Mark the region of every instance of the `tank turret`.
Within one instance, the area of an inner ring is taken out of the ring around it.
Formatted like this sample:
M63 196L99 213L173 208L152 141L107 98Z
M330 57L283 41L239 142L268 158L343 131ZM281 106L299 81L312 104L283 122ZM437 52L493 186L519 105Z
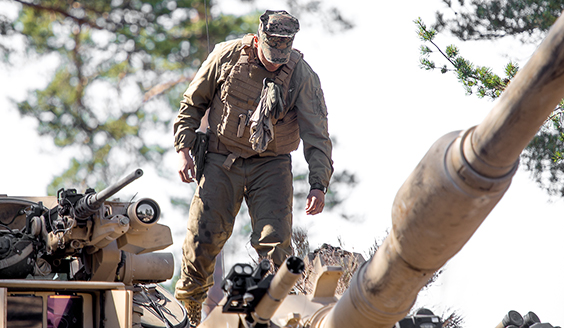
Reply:
M87 189L83 195L73 189L61 189L53 197L16 197L0 196L0 310L0 327L117 327L121 328L138 327L187 327L186 312L168 291L156 284L172 278L174 271L174 260L171 253L157 252L172 244L172 235L169 227L158 223L160 215L159 204L153 200L146 198L133 202L108 200L123 188L143 175L143 171L138 169L116 183L97 193L92 189Z
M270 327L354 328L392 328L409 313L419 292L433 274L438 270L463 247L506 192L517 169L520 154L564 96L564 18L559 18L545 39L526 65L521 69L482 123L465 131L452 132L439 139L430 149L397 193L392 209L392 230L373 257L359 269L348 289L338 301L333 295L336 269L327 267L318 271L317 285L313 295L288 295L271 319ZM203 322L201 327L219 327L218 322L227 322L227 315L217 308ZM258 327L261 323L240 317L223 327Z

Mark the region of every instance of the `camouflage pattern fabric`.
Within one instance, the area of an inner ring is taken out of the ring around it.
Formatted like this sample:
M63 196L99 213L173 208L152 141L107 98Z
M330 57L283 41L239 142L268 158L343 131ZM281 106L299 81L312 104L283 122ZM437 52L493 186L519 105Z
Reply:
M261 48L263 53L268 61L275 64L284 64L288 62L290 57L294 36L299 30L299 23L297 19L285 11L274 11L268 10L260 17L259 36L259 45Z
M235 158L229 170L223 165L231 152L217 140L217 134L211 134L210 147L205 157L205 167L192 201L183 248L181 276L176 285L175 297L180 300L189 300L201 303L206 297L206 293L213 283L213 274L216 258L233 232L234 221L244 200L247 204L252 227L250 243L260 257L270 257L276 265L280 265L288 255L292 254L291 239L293 196L291 158L289 154L280 155L276 152L267 150L259 155ZM298 136L303 142L303 152L309 167L309 185L315 189L327 188L334 168L331 159L332 145L328 132L327 109L318 76L302 58L297 62L288 82L293 91L284 96L290 114L279 115L283 122L286 117L290 120L286 124L299 124ZM231 77L243 50L243 38L218 44L199 70L185 93L174 126L175 150L193 147L196 141L196 132L207 109L218 99L221 111L224 105L217 96ZM273 49L282 48L281 40L288 42L299 28L297 23L291 31L280 28L280 24L269 25L272 17L270 13L258 32L276 43L264 44ZM260 96L262 78L276 76L260 66L252 64L254 74L248 75L248 84L257 84L258 93L253 99ZM222 111L210 113L210 126L213 130L218 128L211 118L215 115L221 117ZM238 101L236 87L227 94L233 102ZM287 42L284 49L290 54L296 53ZM279 119L275 133L283 131ZM277 135L276 139L269 145L276 144L277 140L288 140ZM244 139L248 142L248 128ZM252 48L255 57L258 49ZM293 62L293 58L281 70ZM275 110L272 117L279 116ZM249 109L256 105L250 104Z
M309 175L308 180L311 186L328 187L333 170L331 157L332 145L328 131L328 112L319 78L305 60L299 60L291 79L291 84L296 87L286 100L287 104L296 111L300 129L300 136L306 161L309 163ZM174 124L174 145L176 150L194 147L196 136L195 130L199 128L201 119L211 104L209 100L214 98L214 93L219 92L222 86L219 81L224 81L231 72L237 59L233 60L233 56L239 56L243 40L239 39L218 44L207 60L203 64L183 96L178 114ZM257 82L262 84L262 79Z
M238 158L229 170L222 167L227 155L207 153L204 173L191 203L186 236L184 240L181 276L176 285L175 296L178 300L202 303L206 297L206 293L213 284L213 274L216 258L233 231L235 220L244 199L246 202L251 220L251 232L250 243L261 258L271 258L275 265L280 266L286 258L293 253L291 243L293 190L290 155L285 155L264 157Z

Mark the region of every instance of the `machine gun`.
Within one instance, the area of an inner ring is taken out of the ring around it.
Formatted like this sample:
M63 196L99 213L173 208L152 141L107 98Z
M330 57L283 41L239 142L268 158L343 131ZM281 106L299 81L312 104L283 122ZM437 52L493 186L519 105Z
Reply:
M59 212L63 215L71 215L76 219L83 220L91 216L97 212L105 201L114 195L124 187L142 176L144 172L140 169L138 169L133 172L116 183L96 194L93 189L87 189L84 196L80 194L77 194L75 189L71 189L67 190L61 189L57 192L57 196L59 207Z
M302 259L290 255L274 275L267 274L271 269L269 260L262 260L255 270L249 264L236 264L230 271L222 283L222 288L226 294L221 307L223 313L219 314L217 309L198 327L238 327L241 322L246 327L252 327L261 328L275 326L271 319L301 276L305 267ZM224 315L222 314L239 314L237 315Z
M5 303L7 311L0 311L0 327L15 325L37 327L67 327L52 325L53 319L77 322L72 327L124 327L151 322L151 327L185 327L187 322L184 308L163 288L154 284L172 278L174 271L174 260L171 253L155 252L172 245L172 235L169 227L158 223L161 211L157 202L146 197L134 202L125 202L110 200L116 193L143 175L143 171L139 168L116 183L99 192L89 188L82 194L73 189L59 189L56 196L44 197L16 197L0 196L0 307ZM72 313L83 313L79 317Z

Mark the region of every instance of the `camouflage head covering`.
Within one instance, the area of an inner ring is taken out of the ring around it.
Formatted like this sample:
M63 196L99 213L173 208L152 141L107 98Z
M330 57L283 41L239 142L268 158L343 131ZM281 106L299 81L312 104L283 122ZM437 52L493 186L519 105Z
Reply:
M299 23L297 19L285 11L274 11L268 10L260 17L259 34L259 45L263 53L268 61L275 64L284 64L288 62L290 57L294 36L299 30Z

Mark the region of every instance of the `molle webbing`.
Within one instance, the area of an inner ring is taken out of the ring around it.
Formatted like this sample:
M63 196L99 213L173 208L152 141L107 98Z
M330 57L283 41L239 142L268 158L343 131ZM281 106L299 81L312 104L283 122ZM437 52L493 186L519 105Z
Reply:
M257 108L263 85L262 81L265 77L272 78L282 89L285 112L274 125L274 139L260 156L273 156L289 153L299 147L299 129L297 121L297 113L293 110L289 110L294 105L289 103L288 91L293 72L302 55L297 51L293 51L289 62L281 67L278 73L272 73L258 66L252 46L253 35L247 35L243 40L241 54L239 59L221 88L221 92L216 93L212 101L210 113L210 127L216 136L211 138L209 151L230 154L233 160L237 157L247 158L258 154L252 147L249 141L250 133L248 123L253 111Z

